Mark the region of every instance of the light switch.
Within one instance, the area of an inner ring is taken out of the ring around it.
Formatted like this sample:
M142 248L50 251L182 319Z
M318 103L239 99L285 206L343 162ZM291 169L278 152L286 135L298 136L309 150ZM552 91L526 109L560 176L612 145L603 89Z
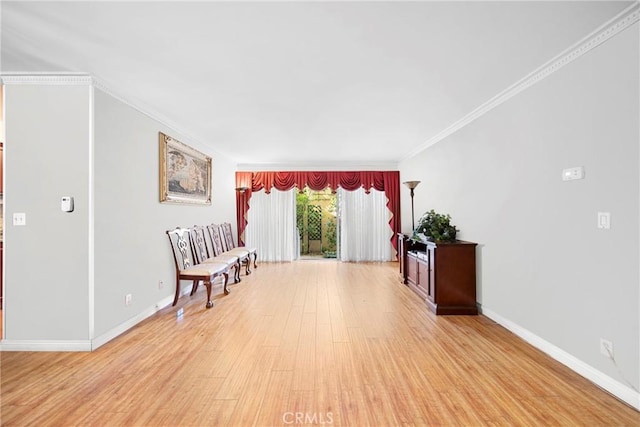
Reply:
M610 213L608 212L598 212L598 221L597 225L599 229L610 229Z
M16 226L25 226L26 224L26 213L14 213L13 216L13 225Z
M71 196L63 196L61 199L61 210L64 212L73 212L74 210L74 198Z
M585 178L584 177L584 168L582 167L573 167L575 168L571 168L563 169L562 173L562 177L563 181L577 180Z

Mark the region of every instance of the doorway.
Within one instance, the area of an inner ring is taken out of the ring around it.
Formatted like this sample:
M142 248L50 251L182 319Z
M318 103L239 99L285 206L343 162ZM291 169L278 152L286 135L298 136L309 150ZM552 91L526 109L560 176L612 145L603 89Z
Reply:
M301 259L337 259L339 253L338 236L338 211L337 194L332 192L330 188L319 191L315 191L305 187L303 191L296 194L296 224L300 241L299 246Z
M5 136L4 135L4 108L3 85L0 84L0 340L4 337L3 297L3 282L4 284L3 275L3 228L4 224L3 219L3 174L4 164L3 145Z

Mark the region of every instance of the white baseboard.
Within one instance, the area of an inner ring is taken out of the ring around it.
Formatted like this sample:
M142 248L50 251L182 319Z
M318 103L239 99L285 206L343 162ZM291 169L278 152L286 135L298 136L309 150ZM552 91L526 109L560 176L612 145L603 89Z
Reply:
M171 295L164 298L152 306L144 310L132 318L101 335L91 340L0 340L0 351L39 351L60 352L69 351L86 352L95 350L138 324L155 313L171 304L175 298ZM181 289L181 296L189 294L192 288L191 283ZM213 283L214 288L222 287L222 283Z
M95 350L138 324L160 310L172 304L174 296L170 295L157 302L154 306L150 307L127 321L119 325L91 341L91 351ZM190 294L192 288L192 284L182 287L180 294L182 296ZM222 287L222 283L216 284L214 281L213 288Z
M134 317L110 330L104 334L92 340L5 340L0 341L0 351L36 351L59 352L89 352L94 350L120 335L163 308L171 304L173 300L173 296L167 296L153 306L148 308ZM183 293L187 293L191 291L191 286L187 286Z
M554 359L568 367L580 375L591 381L629 405L640 411L640 393L620 382L612 378L565 351L559 348L515 323L488 309L483 307L482 314L504 327Z
M91 340L5 340L0 341L0 351L26 351L33 352L37 351L48 352L84 352L91 351Z
M173 296L167 296L153 306L148 308L127 321L113 328L95 339L91 340L91 351L95 350L138 324L173 302Z

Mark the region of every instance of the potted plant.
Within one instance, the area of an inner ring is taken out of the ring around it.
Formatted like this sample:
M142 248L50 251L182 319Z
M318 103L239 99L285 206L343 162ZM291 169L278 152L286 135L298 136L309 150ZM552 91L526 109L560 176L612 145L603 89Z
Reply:
M459 230L455 226L451 224L451 218L449 214L446 215L437 213L432 209L421 216L418 221L418 225L413 233L412 240L417 241L426 240L438 242L451 242L456 240L456 235Z

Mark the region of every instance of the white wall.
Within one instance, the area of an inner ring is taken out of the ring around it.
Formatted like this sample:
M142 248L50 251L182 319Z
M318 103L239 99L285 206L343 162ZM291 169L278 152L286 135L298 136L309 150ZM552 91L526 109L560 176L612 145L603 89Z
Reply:
M5 277L4 311L5 321L4 338L8 340L63 341L89 340L89 279L88 264L89 198L90 88L86 86L9 85L4 87L6 104L5 179L4 201L7 217L4 233ZM60 198L66 195L75 196L75 212L65 213L60 210ZM26 226L11 226L11 215L17 212L26 213Z
M85 77L68 84L52 79L36 77L32 82L28 76L4 87L6 99L5 186L4 200L7 216L17 212L26 212L27 226L6 225L4 237L5 275L3 350L88 350L104 343L131 327L171 300L175 291L174 261L165 231L176 227L225 222L235 223L235 165L227 158L204 147L102 91L93 88ZM160 204L159 199L159 135L161 131L213 157L212 206ZM60 208L60 197L69 195L75 197L75 212L63 213ZM133 304L125 306L125 294L133 294Z
M146 115L101 91L95 90L95 316L95 337L99 337L142 312L153 308L157 302L174 294L175 273L172 255L165 231L180 226L226 222L235 223L235 164L223 156L196 144ZM213 167L212 206L164 204L159 203L159 135L160 131L186 143L212 157ZM124 303L126 294L132 294L132 305L127 307ZM161 279L165 285L159 290L158 283Z
M452 215L454 223L462 230L458 238L478 242L478 296L484 310L556 347L623 385L627 380L637 389L640 385L639 186L639 58L638 23L630 28L431 147L400 165L402 180L422 180L415 197L416 219L430 208ZM585 180L561 182L562 168L585 166ZM601 336L612 341L620 374L609 359L600 354L599 344ZM611 229L606 231L595 228L598 211L612 212ZM403 229L408 232L411 224L409 199L406 193L403 199Z

